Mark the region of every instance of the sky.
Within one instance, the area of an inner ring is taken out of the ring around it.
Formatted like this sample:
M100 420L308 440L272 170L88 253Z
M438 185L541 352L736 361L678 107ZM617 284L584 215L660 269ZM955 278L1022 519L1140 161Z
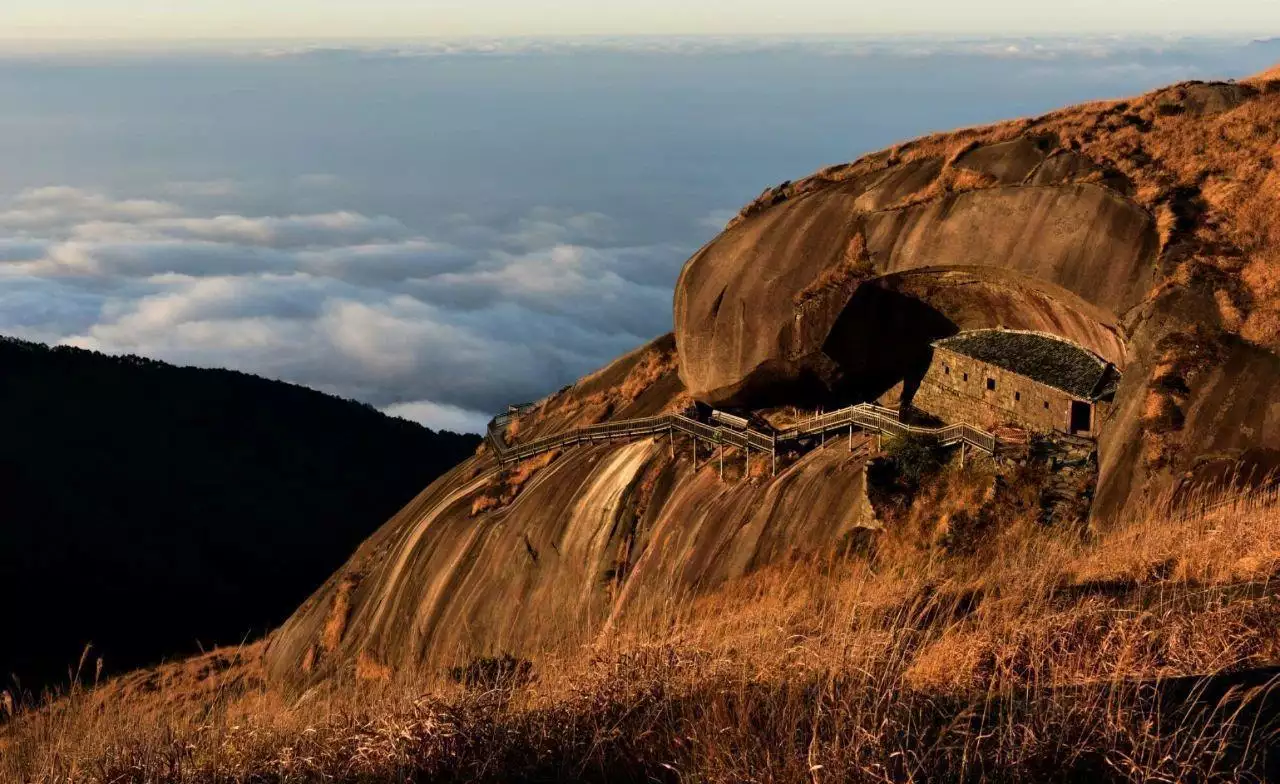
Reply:
M658 37L591 42L526 39L322 47L243 43L225 51L0 56L0 324L0 335L207 367L227 367L310 386L439 428L475 431L508 404L536 400L672 328L672 289L683 263L764 188L924 133L1030 114L1193 78L1244 76L1280 60L1277 44L1099 39L712 40Z
M0 37L10 39L144 39L301 37L347 39L365 37L588 35L858 34L1037 35L1076 34L1254 34L1265 30L1280 31L1280 2L1264 0L1058 0L1050 5L1022 0L913 0L907 3L884 0L645 0L641 2L612 0L272 0L5 0L0 11Z

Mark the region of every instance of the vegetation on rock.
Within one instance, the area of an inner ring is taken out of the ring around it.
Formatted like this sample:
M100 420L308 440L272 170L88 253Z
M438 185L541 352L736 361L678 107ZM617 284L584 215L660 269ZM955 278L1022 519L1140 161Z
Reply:
M299 695L262 682L258 648L212 654L205 661L76 692L45 709L23 710L0 734L0 778L43 784L61 781L166 784L203 782L536 781L661 782L966 781L1257 781L1273 776L1277 742L1275 682L1280 599L1271 578L1280 566L1280 510L1274 495L1229 497L1194 514L1174 515L1163 505L1096 540L1024 519L966 553L940 558L910 534L889 531L869 558L805 559L764 569L698 599L670 593L653 595L586 648L552 644L526 657L482 659L452 671L407 673L387 681L337 681Z

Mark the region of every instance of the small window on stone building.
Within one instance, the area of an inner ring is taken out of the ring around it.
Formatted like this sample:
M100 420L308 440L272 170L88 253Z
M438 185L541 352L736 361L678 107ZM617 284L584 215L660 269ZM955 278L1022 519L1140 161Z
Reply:
M966 371L966 373L963 373L963 378L964 382L969 380L969 375Z
M1019 401L1021 400L1021 396L1020 392L1015 392L1015 401Z
M944 374L948 375L950 374L950 370L949 366L944 366Z
M1044 407L1045 411L1050 409L1050 404L1047 400L1044 403Z
M994 391L996 388L996 383L995 379L988 378L986 383L988 391Z

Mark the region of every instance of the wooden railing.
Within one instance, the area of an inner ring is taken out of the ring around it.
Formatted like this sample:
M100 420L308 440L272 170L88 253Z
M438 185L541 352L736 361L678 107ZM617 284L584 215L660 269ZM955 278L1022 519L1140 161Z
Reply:
M510 413L497 417L490 423L487 438L500 463L523 460L561 447L618 440L634 440L655 435L682 433L714 443L771 453L776 451L775 437L756 431L712 426L679 414L674 414L604 423L564 431L522 444L510 445L506 443L504 431L513 417Z
M919 436L936 438L942 446L965 444L994 455L999 444L995 435L965 423L933 428L909 425L901 422L897 411L868 404L861 404L811 418L777 434L767 434L751 429L747 419L718 411L713 412L712 419L730 426L713 426L679 414L673 414L603 423L564 431L521 444L510 445L506 442L505 431L512 420L529 410L533 406L513 406L490 423L486 437L500 464L522 460L556 449L575 445L622 440L635 440L656 435L681 433L718 445L725 445L768 453L776 459L779 444L847 428L856 428L893 436Z
M956 424L934 428L911 425L901 422L897 411L868 404L861 404L822 415L816 416L778 434L777 438L779 442L791 441L801 437L854 427L900 437L911 436L936 438L943 447L963 443L990 454L996 453L998 440L995 435L968 424Z

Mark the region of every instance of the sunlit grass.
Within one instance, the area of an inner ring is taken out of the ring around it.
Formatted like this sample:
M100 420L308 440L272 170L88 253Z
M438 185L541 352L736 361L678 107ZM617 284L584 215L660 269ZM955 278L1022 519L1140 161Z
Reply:
M1040 780L1085 777L1121 780L1250 779L1262 775L1273 728L1258 710L1268 693L1265 678L1228 695L1220 684L1280 659L1280 606L1269 582L1280 556L1280 510L1273 495L1251 494L1192 515L1157 511L1094 538L1029 524L999 532L972 556L954 558L888 532L876 556L805 560L768 568L698 599L655 593L632 605L592 645L551 647L531 656L533 677L457 683L446 673L413 673L389 681L352 679L296 695L264 684L260 674L261 646L214 655L95 688L79 687L48 705L23 708L7 730L1 770L6 781L61 782L630 780L711 781L798 781Z

